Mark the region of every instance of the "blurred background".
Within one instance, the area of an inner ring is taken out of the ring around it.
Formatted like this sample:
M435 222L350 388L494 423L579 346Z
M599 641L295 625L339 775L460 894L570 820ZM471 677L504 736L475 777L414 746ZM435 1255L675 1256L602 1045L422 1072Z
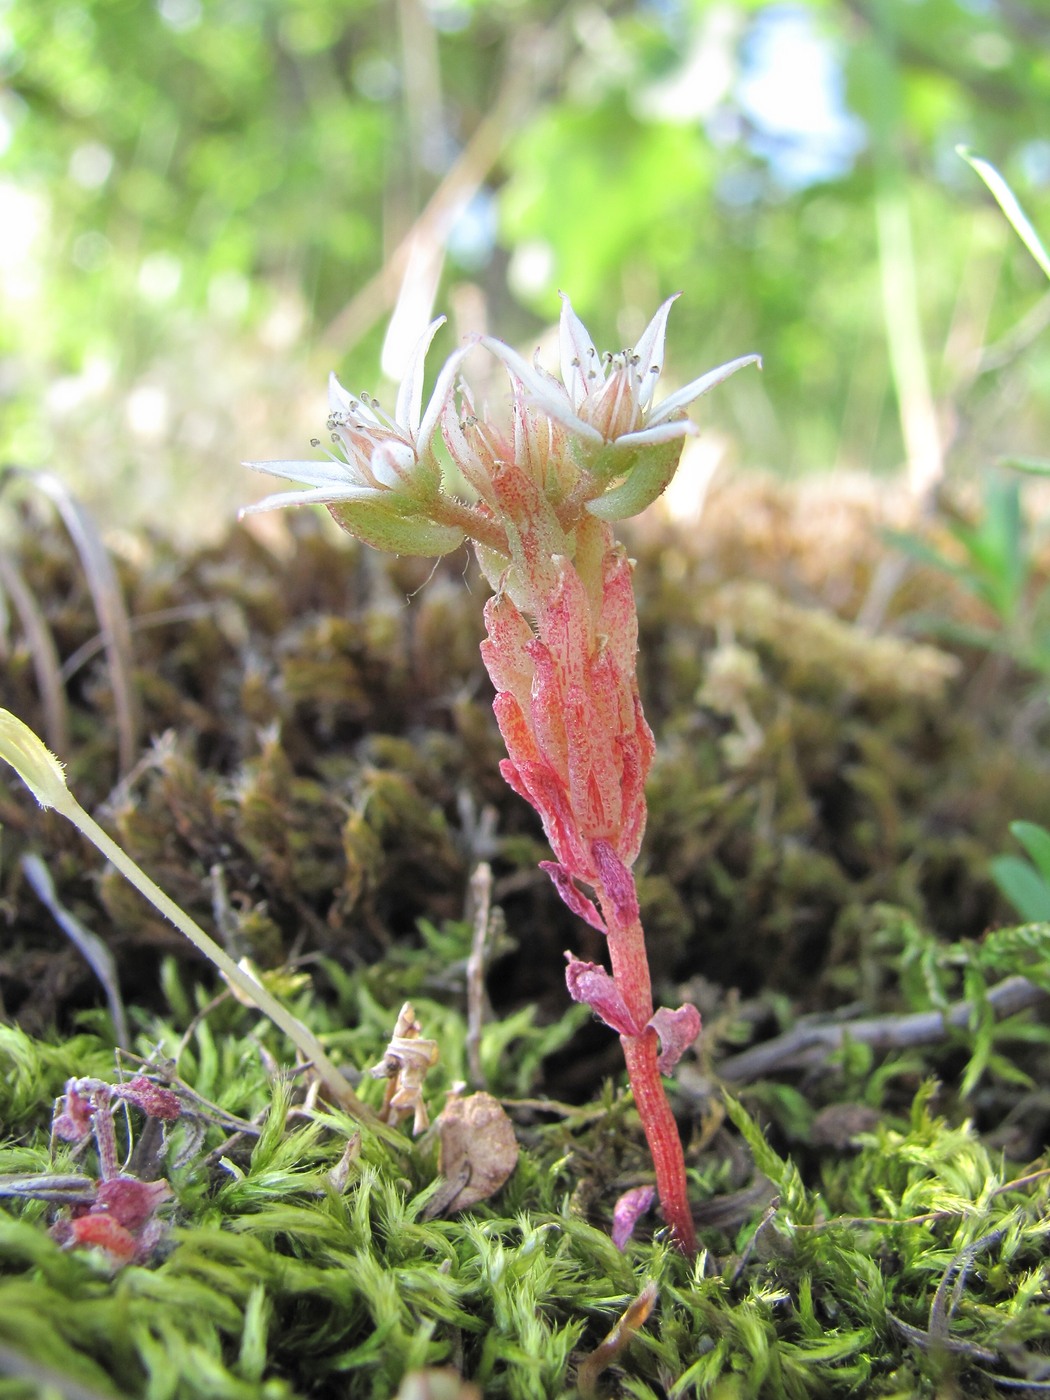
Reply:
M0 0L0 460L56 471L109 526L151 524L190 538L214 536L271 483L240 470L240 459L313 456L309 438L324 435L326 373L388 398L410 346L432 314L449 313L438 352L485 328L530 352L548 338L564 288L602 349L631 344L663 296L682 291L671 322L664 392L728 358L760 350L767 368L738 376L701 404L705 435L694 445L680 510L713 473L754 467L788 477L814 472L906 474L914 487L1017 453L1045 453L1050 439L1050 300L1043 277L955 145L962 142L999 166L1043 236L1050 234L1050 13L1043 0L663 0L605 5L574 0Z

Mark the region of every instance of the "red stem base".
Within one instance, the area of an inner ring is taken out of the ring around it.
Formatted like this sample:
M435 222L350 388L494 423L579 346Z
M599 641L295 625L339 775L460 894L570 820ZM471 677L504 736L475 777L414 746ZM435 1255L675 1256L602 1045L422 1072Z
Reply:
M657 1032L649 1027L641 1036L621 1036L631 1086L654 1164L658 1196L666 1222L671 1227L676 1244L691 1259L697 1254L696 1235L688 1198L683 1149L677 1125L669 1105L657 1064Z

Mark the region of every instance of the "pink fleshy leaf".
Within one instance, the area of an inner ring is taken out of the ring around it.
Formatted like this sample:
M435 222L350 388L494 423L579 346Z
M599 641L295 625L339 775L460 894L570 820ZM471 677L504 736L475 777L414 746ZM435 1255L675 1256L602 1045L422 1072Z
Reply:
M605 1024L622 1036L635 1036L640 1033L631 1016L613 978L600 966L577 959L571 952L565 952L567 961L566 980L569 993L573 1000L589 1005Z
M655 1189L651 1186L642 1185L626 1191L619 1197L614 1206L611 1234L612 1241L618 1250L624 1251L628 1242L632 1236L638 1221L650 1208L655 1198Z
M561 898L571 911L601 933L606 934L606 927L594 903L583 894L575 884L569 871L560 863L552 861L543 861L538 864L551 878Z
M516 764L517 777L524 789L524 794L540 815L547 838L559 862L593 884L593 868L577 832L577 826L564 785L558 775L549 765L542 762L531 763L519 760Z
M542 757L526 713L511 690L499 690L493 702L493 710L510 759L518 766L542 762Z
M491 597L485 605L485 620L487 639L481 645L483 661L497 691L512 691L523 710L527 705L531 690L534 667L526 648L534 638L533 630L508 595L504 594Z
M694 1005L686 1003L674 1011L662 1007L654 1013L648 1024L656 1030L659 1036L661 1048L657 1063L659 1071L663 1074L669 1074L683 1054L696 1040L701 1030L701 1016Z
M602 887L612 906L614 917L619 925L635 924L639 918L639 909L634 880L630 872L617 855L611 844L605 840L597 840L592 843L592 851L601 879Z

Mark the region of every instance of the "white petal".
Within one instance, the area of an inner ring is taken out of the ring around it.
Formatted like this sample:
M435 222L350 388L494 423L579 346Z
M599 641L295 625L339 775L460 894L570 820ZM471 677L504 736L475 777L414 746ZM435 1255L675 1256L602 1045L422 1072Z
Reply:
M395 408L395 422L415 441L419 429L423 390L425 357L437 331L446 322L446 317L442 316L432 321L413 349L405 375L398 392Z
M618 437L613 444L616 448L633 448L672 440L677 437L692 436L699 434L699 427L688 419L677 419L672 421L649 426L638 431Z
M762 358L758 355L753 354L736 359L710 371L664 400L649 417L648 426L655 426L664 421L674 413L685 407L744 367L757 363L761 368Z
M529 397L534 402L550 416L580 436L601 444L604 440L599 431L576 415L566 390L551 377L531 366L518 354L502 342L490 337L483 337L482 342L504 362L514 377L519 380Z
M663 366L666 326L670 308L681 293L676 293L662 304L634 348L639 361L636 368L639 377L637 400L643 412L651 403L657 382Z
M288 461L246 462L242 464L250 469L270 475L284 477L312 486L322 487L328 485L338 488L348 485L359 485L364 484L356 475L353 468L340 459L333 458L328 461Z
M417 460L413 448L407 444L393 440L389 440L378 445L373 452L370 461L372 476L383 486L390 488L401 487L415 466Z
M321 488L310 490L276 493L242 508L239 512L239 516L292 506L373 498L387 494L368 487L347 486L342 488Z
M599 355L585 327L573 310L568 296L561 292L562 304L559 333L562 380L570 396L573 409L578 410L581 404L593 388L599 387L604 378Z
M382 426L380 420L367 405L344 388L333 373L329 377L329 410L331 415L337 417L349 417L369 427Z
M341 385L333 371L329 376L328 387L328 396L329 408L332 413L344 414L352 411L353 396Z
M413 439L418 449L427 447L437 424L451 396L460 364L473 347L472 344L459 348L451 354L440 372L430 401L421 423L418 423Z

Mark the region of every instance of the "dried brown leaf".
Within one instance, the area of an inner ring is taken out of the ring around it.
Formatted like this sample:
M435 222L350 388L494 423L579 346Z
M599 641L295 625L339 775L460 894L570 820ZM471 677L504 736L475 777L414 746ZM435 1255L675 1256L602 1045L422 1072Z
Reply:
M498 1101L488 1093L480 1092L468 1096L450 1098L435 1124L439 1137L439 1169L451 1193L443 1191L431 1201L429 1214L449 1214L463 1210L491 1196L505 1184L516 1166L519 1148L510 1119Z

